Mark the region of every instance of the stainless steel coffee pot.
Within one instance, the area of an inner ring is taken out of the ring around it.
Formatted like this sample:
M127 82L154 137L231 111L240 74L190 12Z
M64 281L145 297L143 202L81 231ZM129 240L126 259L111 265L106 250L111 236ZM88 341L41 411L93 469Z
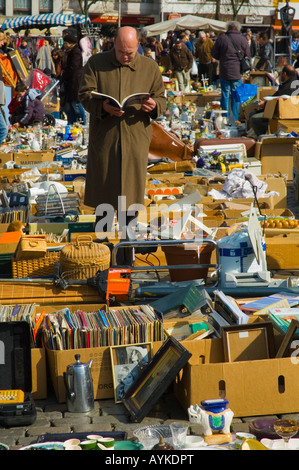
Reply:
M86 412L92 410L94 407L94 399L92 379L90 369L92 364L92 360L87 363L80 362L80 354L75 355L76 362L67 366L67 370L64 373L64 381L66 389L66 402L68 411L73 412Z

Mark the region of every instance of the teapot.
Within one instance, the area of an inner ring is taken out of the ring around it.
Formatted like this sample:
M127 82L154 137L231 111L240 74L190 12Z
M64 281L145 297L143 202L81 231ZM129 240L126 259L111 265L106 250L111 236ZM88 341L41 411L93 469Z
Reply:
M69 412L86 412L92 410L94 406L93 384L90 369L93 361L92 360L87 363L82 363L80 360L80 354L75 355L76 362L67 366L67 370L63 373L64 378L64 382L66 389L66 398L67 408Z

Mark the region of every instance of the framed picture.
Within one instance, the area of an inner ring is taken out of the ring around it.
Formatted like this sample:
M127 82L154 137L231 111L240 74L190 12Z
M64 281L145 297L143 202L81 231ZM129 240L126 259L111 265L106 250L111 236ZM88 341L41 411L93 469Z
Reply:
M269 86L270 84L268 76L267 78L267 73L264 71L251 71L249 75L249 83L254 85L263 86Z
M256 360L274 358L275 354L273 325L272 322L260 322L250 324L227 326L222 328L222 332L224 351L224 358L226 362L230 362L252 360Z
M19 53L18 50L15 50L11 52L10 51L9 55L14 67L16 72L18 76L21 81L25 81L28 75L28 72L25 66L24 62Z
M174 338L171 335L162 345L148 365L144 369L123 397L123 402L130 413L133 421L140 422L151 409L164 392L174 380L176 376L189 360L191 353Z
M152 343L148 342L149 343L132 344L128 345L114 346L110 347L111 361L113 380L115 403L121 403L123 396L137 378L143 369L150 361L152 357Z
M299 323L296 319L292 319L290 324L284 337L281 344L275 357L278 358L288 357L289 355L289 350L292 342L295 338L295 336L297 340L298 338L297 330L299 329Z

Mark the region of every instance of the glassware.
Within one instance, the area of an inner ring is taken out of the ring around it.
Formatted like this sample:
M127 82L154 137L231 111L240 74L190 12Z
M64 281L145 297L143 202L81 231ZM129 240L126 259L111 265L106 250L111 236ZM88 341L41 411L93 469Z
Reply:
M285 447L289 448L289 440L297 434L299 430L299 422L295 420L289 419L279 419L274 422L273 425L275 432L283 439L285 443Z
M143 446L145 451L146 450L150 450L159 442L160 434L158 431L152 428L148 427L149 428L142 428L134 432L135 438L136 436L138 440Z
M183 423L175 422L170 424L170 426L172 437L173 444L176 449L181 449L185 446L187 433L188 429L188 425Z

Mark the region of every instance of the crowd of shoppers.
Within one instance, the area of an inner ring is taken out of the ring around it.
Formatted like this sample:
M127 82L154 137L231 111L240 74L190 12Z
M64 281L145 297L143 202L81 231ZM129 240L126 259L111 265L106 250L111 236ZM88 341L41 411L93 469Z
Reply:
M176 78L178 89L184 92L190 91L190 79L194 79L208 86L220 86L222 91L222 107L227 110L229 101L233 100L231 93L240 82L241 76L238 70L238 59L232 44L228 40L230 36L236 38L238 45L251 58L251 64L254 69L273 73L274 65L274 55L272 42L265 32L254 36L249 28L241 33L240 26L237 22L229 22L226 34L203 31L171 31L161 37L145 37L141 36L138 48L138 53L151 58L159 64L163 65L166 72ZM78 91L84 65L87 61L89 56L96 52L100 53L114 48L114 38L100 35L92 46L89 37L80 37L73 30L65 29L62 34L62 38L41 37L33 38L30 30L26 30L25 34L13 36L5 32L1 33L3 37L1 48L2 53L6 54L14 50L18 51L27 71L38 68L58 80L61 111L71 125L79 121L84 124L86 120L86 115L78 97ZM299 50L299 33L294 30L292 40L292 63L296 67ZM236 107L232 101L232 114L236 117Z

